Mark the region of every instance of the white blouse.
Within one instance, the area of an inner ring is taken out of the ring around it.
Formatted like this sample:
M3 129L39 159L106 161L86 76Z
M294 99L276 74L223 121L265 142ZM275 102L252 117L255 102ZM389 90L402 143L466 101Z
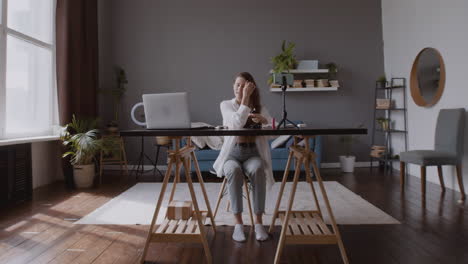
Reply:
M235 98L231 100L222 101L220 105L223 121L223 125L228 127L230 129L242 129L246 123L251 110L250 108L244 105L239 105ZM269 136L256 136L256 145L261 158L263 162L263 166L265 174L267 187L270 189L275 181L273 175L272 169L270 148L268 142ZM237 136L225 136L225 140L218 157L214 163L213 167L216 172L218 177L223 177L223 166L231 151L237 141ZM269 114L266 108L262 106L261 109L261 114L268 120L268 124L262 126L271 126L272 122L272 118Z

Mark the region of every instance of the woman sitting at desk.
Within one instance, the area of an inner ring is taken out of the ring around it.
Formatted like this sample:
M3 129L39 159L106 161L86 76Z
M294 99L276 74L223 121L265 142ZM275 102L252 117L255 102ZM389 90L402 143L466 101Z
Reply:
M213 166L219 178L223 176L227 177L228 187L231 204L236 223L232 237L235 241L242 242L246 240L243 228L243 222L242 217L243 207L242 188L245 175L249 178L253 191L253 205L255 216L255 228L256 240L263 241L268 238L268 234L264 228L262 218L265 208L266 184L270 188L274 182L272 170L270 148L266 137L262 136L227 136L219 155ZM223 119L223 125L231 129L236 129L258 127L264 125L271 124L272 119L265 108L261 105L259 93L257 86L251 74L242 71L236 78L233 87L235 98L221 102L220 106Z

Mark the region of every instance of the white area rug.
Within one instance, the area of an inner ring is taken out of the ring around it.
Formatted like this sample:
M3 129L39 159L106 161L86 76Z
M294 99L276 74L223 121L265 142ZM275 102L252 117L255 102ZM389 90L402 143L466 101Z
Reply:
M101 224L124 225L149 225L153 216L157 198L163 183L139 183L137 184L78 221L75 224ZM401 224L397 220L363 199L337 182L332 181L324 183L337 223L350 225L367 224ZM293 210L314 210L315 206L310 186L304 182L298 183ZM281 183L277 183L267 192L266 205L266 214L264 218L264 224L269 226ZM215 220L217 225L234 225L232 214L226 211L226 204L230 196L226 195L222 201ZM205 183L211 207L213 211L215 206L221 183ZM175 200L190 200L190 194L187 183L181 183L176 186ZM165 197L160 212L157 223L161 223L165 215L167 203L172 184L168 184ZM280 209L285 211L292 183L288 182L286 186ZM315 187L318 194L325 222L330 223L328 215L319 190L319 185L315 183ZM207 210L199 184L195 184L197 199L202 210ZM244 198L244 224L250 225L246 200Z

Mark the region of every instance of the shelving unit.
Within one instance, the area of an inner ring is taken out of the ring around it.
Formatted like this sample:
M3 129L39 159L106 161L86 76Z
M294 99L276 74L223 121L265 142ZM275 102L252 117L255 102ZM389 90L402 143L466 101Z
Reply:
M386 146L386 151L382 157L375 157L371 156L371 169L372 171L374 159L384 164L384 172L385 174L390 166L390 172L394 171L393 170L392 162L399 162L399 159L393 158L394 154L392 151L392 133L404 137L404 151L407 151L408 147L407 118L406 78L391 78L390 85L383 88L378 88L377 82L375 87L374 110L374 118L372 136L372 146L376 145L376 133L384 133L384 141L382 145ZM376 123L377 115L383 112L386 118L391 122L392 118L392 113L396 115L403 115L403 119L404 125L403 129L397 129L390 127L389 131L376 128ZM377 99L382 98L389 99L392 104L393 92L396 89L403 89L402 93L403 107L391 107L387 109L377 108ZM383 93L383 97L379 97L379 93Z
M287 92L313 92L334 91L338 91L339 86L333 86L329 87L300 87L289 88L285 91ZM286 72L284 73L299 74L328 74L330 70L326 69L292 69L288 71L290 72ZM274 87L270 87L270 92L282 92L281 88ZM272 74L275 72L272 70L270 70L270 74Z

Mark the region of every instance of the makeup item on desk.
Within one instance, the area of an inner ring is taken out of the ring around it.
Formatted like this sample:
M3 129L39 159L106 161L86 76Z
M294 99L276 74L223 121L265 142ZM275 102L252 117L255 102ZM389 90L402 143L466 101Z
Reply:
M275 118L272 118L272 129L276 129L276 122Z

